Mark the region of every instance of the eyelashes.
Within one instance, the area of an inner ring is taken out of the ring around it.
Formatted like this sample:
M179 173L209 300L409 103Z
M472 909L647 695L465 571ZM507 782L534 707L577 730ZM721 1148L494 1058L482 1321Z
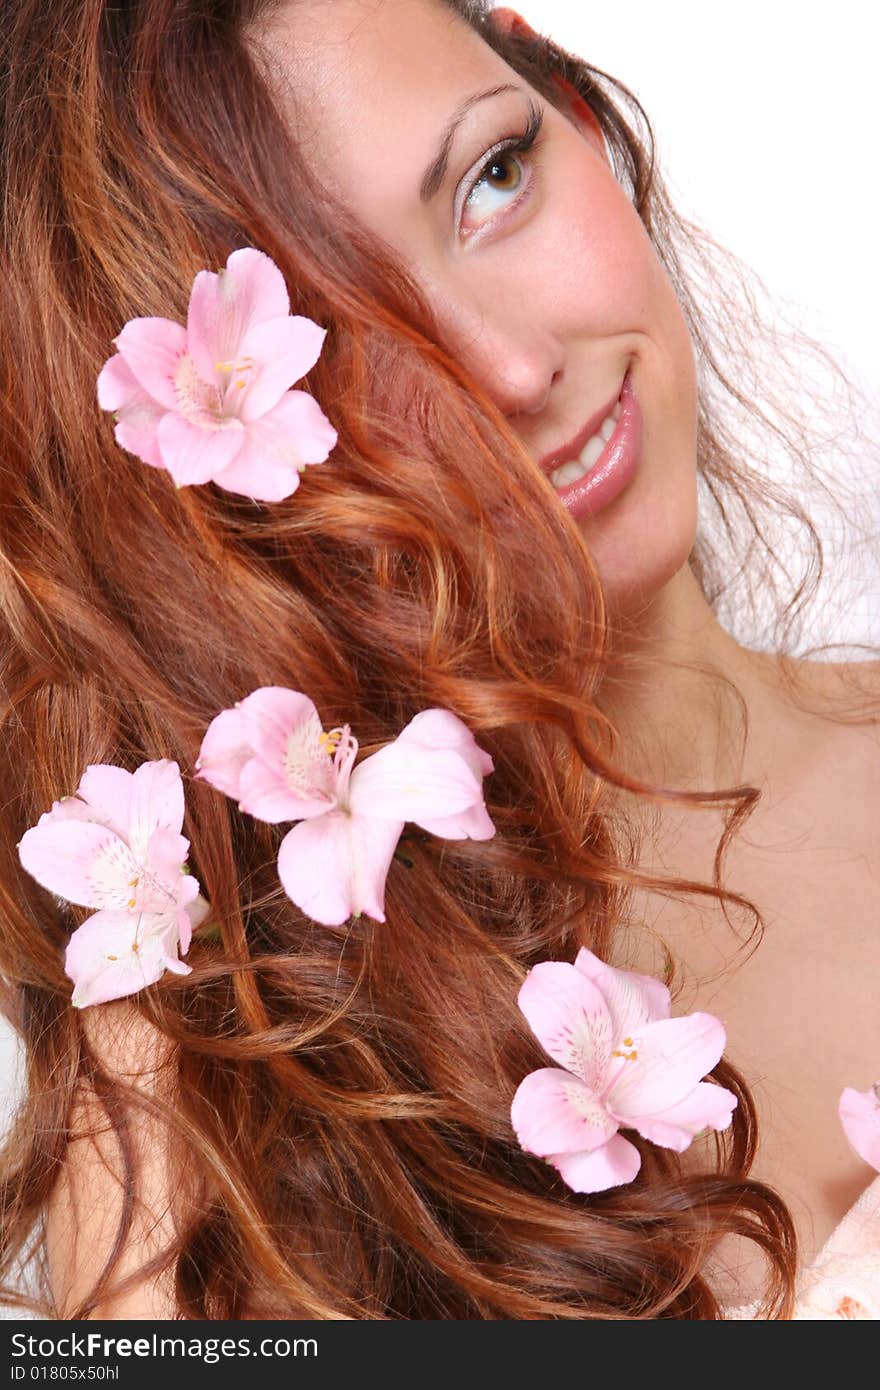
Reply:
M530 100L528 106L529 116L527 126L521 135L505 139L486 152L480 170L467 189L461 207L465 207L480 184L484 182L493 165L506 156L524 154L537 147L544 122L544 110ZM515 199L515 204L523 201L528 195L534 182L532 178L525 192ZM487 225L495 219L490 216L483 225Z

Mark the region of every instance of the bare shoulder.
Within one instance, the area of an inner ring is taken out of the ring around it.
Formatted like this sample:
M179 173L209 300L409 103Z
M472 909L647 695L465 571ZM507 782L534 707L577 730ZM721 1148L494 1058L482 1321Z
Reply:
M783 658L775 666L782 686L802 708L822 717L832 727L850 728L876 739L880 728L880 658L862 661L832 662Z
M852 748L854 756L871 756L872 750L880 755L880 659L860 662L833 663L828 675L831 718L835 718L835 706L839 705L841 721L838 727L840 741Z
M50 1284L60 1317L69 1317L80 1301L89 1294L113 1250L127 1196L127 1180L119 1139L102 1104L90 1087L80 1086L68 1119L69 1142L65 1161L46 1208L44 1225ZM167 1126L157 1117L132 1106L127 1113L130 1141L136 1170L133 1220L120 1262L112 1275L113 1283L143 1266L173 1240L177 1231L171 1202L180 1189L181 1174L173 1175L169 1161ZM170 1096L173 1088L173 1046L127 999L83 1009L82 1026L88 1045L110 1076L147 1094ZM102 1303L88 1316L95 1318L170 1318L175 1312L173 1266L138 1282L130 1291Z
M84 1008L80 1016L83 1032L92 1051L107 1071L127 1082L154 1091L167 1090L172 1081L172 1066L175 1050L174 1044L126 998Z
M875 826L880 818L880 659L862 662L816 663L828 668L813 675L819 698L815 708L825 716L804 729L803 764L809 773L800 788L815 826L824 828L829 844L839 839L866 856L866 861L878 867Z
M862 689L875 694L880 693L880 657L870 660L835 663L815 663L819 665L827 665L830 680L832 687L847 689L851 688Z

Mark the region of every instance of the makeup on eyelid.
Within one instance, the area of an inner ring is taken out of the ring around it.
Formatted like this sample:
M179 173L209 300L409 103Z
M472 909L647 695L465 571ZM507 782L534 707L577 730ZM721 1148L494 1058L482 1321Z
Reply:
M483 182L495 162L500 162L507 157L523 155L537 149L543 124L543 111L536 107L530 107L530 118L526 129L521 135L509 137L499 142L482 155L476 175L467 187L462 203L461 212L466 208L478 186ZM515 196L510 206L520 206L531 194L536 176L533 171L524 191L510 190ZM489 216L481 226L488 226L499 217L503 219L508 213L503 209L497 216ZM457 221L460 228L461 220L460 214ZM469 236L477 235L476 231ZM509 190L495 190L505 192Z

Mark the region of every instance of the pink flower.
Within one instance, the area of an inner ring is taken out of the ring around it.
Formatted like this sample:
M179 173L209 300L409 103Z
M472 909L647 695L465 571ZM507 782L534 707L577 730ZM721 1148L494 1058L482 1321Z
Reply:
M839 1117L848 1140L858 1156L880 1172L880 1081L864 1092L860 1092L851 1087L844 1088L839 1101Z
M289 298L282 274L270 258L252 247L231 252L226 268L216 273L203 270L194 277L186 326L160 316L130 319L113 342L119 351L104 364L97 381L99 406L116 414L116 442L148 464L169 470L178 487L212 480L227 490L265 501L283 500L297 489L304 466L325 461L338 436L311 394L287 389L316 363L327 331L306 317L290 315Z
M184 934L176 917L172 915L103 910L92 915L71 936L65 956L65 970L76 985L70 1000L76 1007L84 1007L130 995L159 979L166 969L179 974L189 974L193 968L178 958L178 944L183 948ZM186 938L188 948L192 927L197 926L208 910L208 905L201 895L183 910L188 919Z
M179 960L177 950L187 953L193 929L210 910L185 862L190 842L180 834L184 813L183 789L177 762L165 759L143 764L133 773L112 765L92 764L85 770L75 795L61 798L23 836L18 847L21 864L39 883L64 900L100 909L71 934L64 967L75 984L71 1002L80 1007L127 995L158 979L165 968L188 974L192 968Z
M405 823L411 821L446 839L489 839L496 831L483 802L482 778L494 769L492 757L479 748L466 726L452 712L437 708L418 713L395 740L352 769L358 746L347 725L324 733L315 705L307 695L278 686L262 687L215 717L204 736L195 773L238 802L240 809L268 823L300 819L281 841L277 868L287 895L311 918L326 925L339 925L362 912L384 923L383 896L388 870Z
M520 990L519 1005L544 1050L564 1068L543 1068L526 1076L515 1093L511 1110L512 1125L523 1148L548 1160L575 1192L596 1192L633 1181L642 1163L637 1148L617 1132L624 1127L655 1143L682 1152L703 1128L726 1129L738 1100L730 1091L701 1080L718 1062L725 1046L725 1032L719 1020L704 1012L671 1019L669 990L656 979L607 965L584 947L574 963L542 962L530 971Z

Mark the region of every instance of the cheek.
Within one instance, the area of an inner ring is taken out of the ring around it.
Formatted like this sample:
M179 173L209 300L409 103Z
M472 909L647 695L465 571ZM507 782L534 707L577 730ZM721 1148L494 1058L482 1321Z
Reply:
M677 302L641 221L625 193L599 155L587 151L566 162L567 172L564 177L558 171L538 197L542 200L529 231L533 241L527 252L553 271L551 275L534 277L534 290L539 297L549 296L542 307L554 310L554 322L576 334L608 334L649 330L675 311Z

